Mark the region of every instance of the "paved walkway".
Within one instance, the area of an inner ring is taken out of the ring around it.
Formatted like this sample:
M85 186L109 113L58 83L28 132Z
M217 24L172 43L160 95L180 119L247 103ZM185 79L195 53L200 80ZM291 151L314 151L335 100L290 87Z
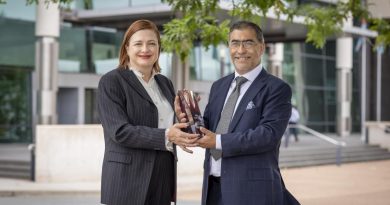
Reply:
M286 185L290 191L295 195L302 204L317 205L343 205L347 204L360 205L386 205L390 204L390 160L345 164L339 167L335 165L287 169L282 170L282 174L285 180ZM84 183L72 184L66 183L62 184L40 183L35 183L24 180L8 179L0 178L0 196L7 197L17 195L27 195L64 194L80 194L93 193L98 194L100 187L99 183ZM179 176L178 195L179 200L184 201L200 201L201 186L200 185L201 173L190 176Z
M319 205L344 205L348 204L355 205L386 205L390 204L390 160L372 162L345 164L339 167L332 165L304 168L282 170L282 175L284 176L286 184L289 190L299 199L302 204Z
M304 205L357 205L390 205L390 160L384 161L380 161L344 164L339 167L335 165L287 169L282 170L282 174L287 187L292 194ZM186 190L179 191L178 195L181 199L188 200L196 200L200 198L200 189Z

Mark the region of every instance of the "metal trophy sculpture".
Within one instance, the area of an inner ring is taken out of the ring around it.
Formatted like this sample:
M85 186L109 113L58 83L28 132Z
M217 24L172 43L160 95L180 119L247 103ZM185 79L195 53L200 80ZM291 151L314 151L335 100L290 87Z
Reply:
M178 95L180 99L180 107L182 112L186 114L187 122L188 120L189 126L183 130L187 132L187 133L200 134L201 137L200 126L204 127L204 121L202 116L197 102L196 97L193 92L194 91L187 90L183 89L185 90L180 90L178 91Z

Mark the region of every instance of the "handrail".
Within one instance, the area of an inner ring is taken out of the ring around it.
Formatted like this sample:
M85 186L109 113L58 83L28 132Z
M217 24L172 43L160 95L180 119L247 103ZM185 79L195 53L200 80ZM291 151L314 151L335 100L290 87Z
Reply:
M298 128L303 130L317 137L334 145L337 146L336 155L336 163L339 167L341 165L342 161L341 155L342 151L342 147L346 147L346 143L342 141L338 141L325 135L307 127L303 125L297 124L289 124L287 129L292 128Z
M345 147L346 145L346 143L342 141L338 141L321 133L318 132L303 125L297 124L289 124L288 127L291 128L298 128L303 130L315 136L332 144L339 146Z
M28 145L28 149L30 152L30 158L31 162L30 167L30 179L31 181L35 181L35 151L36 147L35 144L32 143Z

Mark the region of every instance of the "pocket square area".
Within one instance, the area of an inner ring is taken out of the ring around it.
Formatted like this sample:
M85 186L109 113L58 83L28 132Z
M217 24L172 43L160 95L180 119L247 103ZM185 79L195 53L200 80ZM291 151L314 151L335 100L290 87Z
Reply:
M254 101L250 101L247 106L246 109L247 110L248 110L252 109L256 107L254 103L252 102Z

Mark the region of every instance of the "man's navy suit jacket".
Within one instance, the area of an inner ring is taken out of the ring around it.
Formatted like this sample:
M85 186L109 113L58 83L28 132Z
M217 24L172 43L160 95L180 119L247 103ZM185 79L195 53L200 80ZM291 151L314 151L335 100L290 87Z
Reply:
M287 190L284 185L278 166L279 148L282 136L287 126L291 113L291 89L288 84L276 77L268 74L264 68L248 89L240 101L230 124L228 133L221 135L222 152L221 175L221 188L222 200L224 205L237 205L241 204L250 205L266 205L299 204L296 200ZM217 81L213 84L211 89L208 103L205 110L204 116L206 128L215 132L224 104L230 86L234 77L234 73ZM204 172L202 200L202 205L206 202L208 186L208 176L210 172L210 152L207 148L204 165Z

